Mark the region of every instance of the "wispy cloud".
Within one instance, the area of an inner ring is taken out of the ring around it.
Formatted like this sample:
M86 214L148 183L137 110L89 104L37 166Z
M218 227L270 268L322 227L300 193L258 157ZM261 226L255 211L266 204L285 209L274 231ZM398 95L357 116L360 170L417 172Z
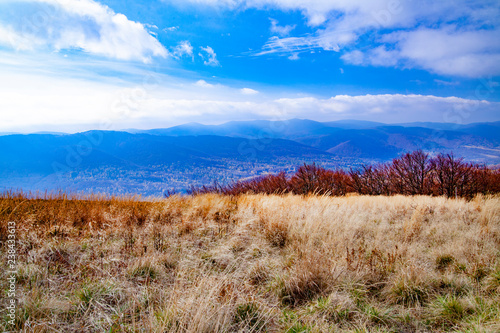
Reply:
M434 79L434 82L439 85L448 86L456 86L460 85L460 81L446 81L444 80Z
M170 27L164 28L163 31L168 32L173 32L179 29L179 26L172 26Z
M240 89L240 92L245 95L255 95L259 93L259 91L249 88L244 88Z
M468 77L482 77L486 75L500 75L500 2L489 0L469 1L465 0L421 1L397 0L360 0L342 1L320 0L230 0L221 2L209 0L187 0L192 2L225 7L230 9L261 8L275 8L283 10L301 10L313 32L305 35L290 36L293 26L279 26L277 20L271 20L271 30L276 36L271 37L256 55L267 55L272 54L288 56L317 49L338 52L346 63L363 66L376 66L406 68L417 68L444 75Z
M215 52L212 47L208 46L206 47L200 47L200 48L202 52L199 53L199 56L203 59L204 63L205 64L203 65L216 67L221 65L217 59L217 56Z
M172 56L178 59L183 57L186 56L190 58L194 61L193 47L189 41L183 41L178 44L178 45L174 47L171 53Z
M270 30L271 33L274 34L281 36L287 36L289 35L291 31L295 29L296 25L290 25L280 26L278 21L276 19L270 18L271 25Z

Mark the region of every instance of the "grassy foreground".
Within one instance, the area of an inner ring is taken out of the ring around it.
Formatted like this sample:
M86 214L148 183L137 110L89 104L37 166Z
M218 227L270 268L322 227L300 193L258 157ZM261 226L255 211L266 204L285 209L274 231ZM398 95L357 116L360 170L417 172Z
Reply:
M1 263L6 267L7 257L5 244L8 220L16 223L18 271L16 287L18 303L15 326L10 326L2 303L1 331L32 332L385 332L500 332L500 197L477 197L471 201L422 196L408 197L402 196L384 197L354 196L342 197L245 195L234 197L209 194L191 197L175 197L151 202L142 202L130 199L106 199L72 200L62 197L33 200L13 195L0 197ZM4 294L9 287L4 272L0 284Z

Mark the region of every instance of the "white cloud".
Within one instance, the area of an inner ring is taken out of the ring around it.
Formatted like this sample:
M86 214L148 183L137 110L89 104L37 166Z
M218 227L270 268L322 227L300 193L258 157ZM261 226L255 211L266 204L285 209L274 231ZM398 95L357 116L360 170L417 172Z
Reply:
M467 99L462 98L396 94L351 96L340 95L329 98L301 97L284 93L279 96L259 92L257 101L255 97L257 91L250 88L234 88L219 84L211 84L203 80L189 81L157 74L160 85L152 87L113 80L98 82L95 77L83 78L70 78L60 75L48 76L46 72L28 71L21 73L14 68L16 59L10 59L4 66L0 61L0 69L4 68L0 82L0 131L33 131L37 130L76 131L91 129L152 128L172 126L196 120L203 123L217 123L234 120L307 118L320 121L347 119L371 120L391 123L417 121L457 122L463 123L498 120L499 103L483 101L475 98Z
M439 85L450 86L456 86L460 85L460 81L448 81L436 79L434 79L434 82Z
M148 119L156 119L153 123L173 123L178 124L192 121L192 116L196 117L197 121L208 123L221 122L232 120L277 119L305 118L321 121L348 119L370 120L391 123L422 121L465 123L498 120L498 113L499 103L453 97L443 97L419 95L405 95L397 94L352 96L348 95L340 95L325 99L313 97L268 98L259 102L245 100L245 98L235 99L231 90L222 89L204 98L196 98L197 94L194 90L192 98L167 98L157 95L144 102L143 115Z
M18 50L28 50L44 48L56 51L71 49L78 49L91 54L122 60L137 60L145 62L150 62L152 56L167 57L167 51L156 38L152 37L143 24L131 21L125 15L115 13L111 9L92 0L7 0L0 3L0 11L3 11L2 6L9 6L9 15L0 15L0 44Z
M173 27L168 27L163 29L163 31L167 32L171 32L175 31L179 29L179 26L171 26Z
M419 67L433 71L440 74L480 77L490 74L496 75L500 74L500 27L496 30L485 30L467 31L451 26L447 26L437 29L420 28L409 32L398 34L396 43L398 55Z
M172 2L181 6L190 3L194 5L199 5L210 6L219 8L234 9L256 8L260 9L275 8L286 11L293 10L301 10L307 18L308 22L311 26L318 26L325 22L329 17L331 12L346 8L350 10L354 10L361 5L370 8L374 7L370 2L361 0L353 0L349 1L345 0L336 1L328 0L163 0L167 2ZM374 0L373 2L380 4L385 0Z
M377 121L391 123L423 121L466 123L478 121L490 121L498 118L497 111L500 103L496 103L452 97L443 98L434 96L389 94L385 95L364 95L358 96L340 95L325 99L313 97L267 99L260 102L249 101L244 98L238 99L216 93L211 99L209 95L204 99L194 97L190 98L164 98L157 96L145 101L143 113L148 115L147 119L155 119L154 124L166 122L179 124L192 121L194 115L198 121L208 123L236 120L269 119L281 119L302 118L306 117L318 121L326 121L346 119L353 119Z
M217 56L212 47L208 46L206 47L201 47L199 48L203 51L199 53L199 55L203 60L205 65L210 66L217 67L221 65L217 59Z
M299 98L282 98L275 101L294 116L306 113L314 119L343 119L347 118L378 121L392 123L419 121L454 122L467 123L490 117L495 118L495 108L499 107L500 103L494 103L481 100L466 99L455 97L441 97L424 95L381 94L383 95L363 95L357 96L339 95L326 99L318 99L313 97Z
M42 43L38 39L33 36L24 36L18 33L10 27L2 27L0 24L0 45L4 45L9 46L13 48L18 51L22 51L31 50L37 46L38 46Z
M295 29L296 25L290 25L280 26L278 21L272 18L270 18L271 25L270 30L271 34L276 34L280 36L287 36L289 35L291 31Z
M64 128L91 123L95 124L105 119L113 119L120 120L119 112L113 112L111 107L114 98L121 89L116 86L100 83L27 74L19 74L3 73L0 92L0 115L2 119L0 130L15 128L19 130L28 129L41 130L45 128ZM3 80L8 80L8 84Z
M199 87L208 88L212 88L215 86L212 84L207 83L205 80L198 80L194 85Z
M341 57L346 63L350 64L366 66L368 65L381 66L388 67L397 66L401 58L399 52L392 50L388 50L385 45L382 45L369 50L364 53L358 50L353 51L344 53Z
M381 16L380 20L386 19L384 15L386 11L390 13L399 13L394 3L407 3L411 0L392 1L382 0L339 0L335 1L329 0L163 0L166 1L176 3L183 6L186 2L198 5L204 5L232 9L259 8L259 9L276 8L286 11L293 10L301 10L306 17L310 26L318 26L333 17L338 18L338 15L332 14L332 12L342 13L347 12L350 16L358 12L362 14L367 13L376 13ZM371 21L375 20L371 17Z
M244 88L240 89L240 92L245 95L255 95L259 93L258 91L250 88Z
M363 65L367 63L366 58L364 53L358 50L353 50L355 51L348 52L341 56L342 59L346 62L350 64L357 65Z
M239 0L186 0L178 0L173 2L182 5L186 3L190 3L198 6L200 5L216 7L221 8L230 8L232 9L237 7L241 5L243 1ZM167 2L171 2L172 1L165 1Z
M420 28L412 31L396 32L386 35L381 41L387 43L364 52L357 50L346 53L340 57L348 63L358 65L393 66L422 68L443 75L455 75L467 77L481 77L500 74L500 30L463 31L453 26L446 26L436 29ZM388 50L387 45L392 45L394 49Z
M177 59L181 58L185 56L190 57L194 62L194 60L193 48L189 41L181 41L177 46L173 48L173 50L171 54Z

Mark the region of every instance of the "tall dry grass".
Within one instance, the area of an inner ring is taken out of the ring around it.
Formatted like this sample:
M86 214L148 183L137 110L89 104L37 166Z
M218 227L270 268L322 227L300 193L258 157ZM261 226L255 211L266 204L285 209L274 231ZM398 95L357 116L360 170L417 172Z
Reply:
M5 241L6 221L16 221L18 241L18 307L15 327L10 327L5 317L1 325L3 331L40 332L66 331L83 332L371 332L421 332L440 331L499 332L500 326L500 196L479 196L470 201L424 196L352 196L344 197L243 195L232 197L212 194L188 197L175 196L160 200L141 201L137 198L77 197L56 196L36 198L10 193L0 198L1 241ZM0 288L7 289L7 281L2 275ZM6 263L6 250L2 245L1 260Z

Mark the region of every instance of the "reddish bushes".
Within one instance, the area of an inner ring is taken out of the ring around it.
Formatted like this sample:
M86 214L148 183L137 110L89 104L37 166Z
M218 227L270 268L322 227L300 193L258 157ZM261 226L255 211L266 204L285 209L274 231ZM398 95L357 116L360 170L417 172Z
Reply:
M342 170L327 170L315 164L303 165L288 179L283 171L276 175L268 175L223 186L218 184L191 189L190 194L217 193L232 195L247 193L281 194L285 193L330 195L337 196L344 195L351 192L369 195L390 195L394 194L415 195L444 195L449 197L456 196L470 198L479 193L487 194L500 192L500 169L495 170L478 164L464 162L462 158L457 158L452 154L440 154L432 158L421 150L418 150L395 159L389 163L377 165L365 165L359 169L346 172Z
M343 170L327 170L318 166L315 164L301 166L291 178L289 182L289 188L293 193L300 194L304 194L313 193L321 195L345 195L349 190L349 177Z
M393 160L387 173L389 173L391 181L390 182L396 192L400 193L413 195L420 194L430 194L430 190L432 187L432 173L433 167L430 161L429 155L419 150L412 153L408 153L399 158Z

